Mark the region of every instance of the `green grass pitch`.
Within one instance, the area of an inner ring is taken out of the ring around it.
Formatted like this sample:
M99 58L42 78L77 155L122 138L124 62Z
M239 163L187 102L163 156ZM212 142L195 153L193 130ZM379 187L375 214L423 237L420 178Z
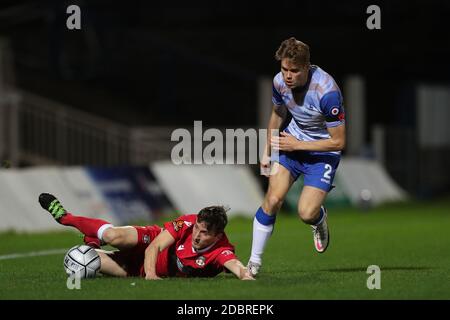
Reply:
M0 299L155 299L160 300L189 299L281 299L285 300L300 299L450 299L450 201L441 201L432 203L416 203L389 205L364 213L354 209L329 209L329 219L331 243L325 254L317 254L313 248L311 228L299 221L295 215L280 214L272 237L267 247L262 271L256 281L239 281L230 274L222 274L212 279L166 279L162 281L148 281L138 278L123 279L104 277L81 281L81 290L69 290L66 285L66 277L62 266L64 253L41 256L2 259L5 255L68 248L81 242L79 235L73 232L34 234L0 233ZM252 224L250 219L236 218L230 220L227 230L228 237L235 246L239 258L246 264L250 253ZM369 265L378 265L381 269L381 289L369 290L366 285L369 275L366 271Z

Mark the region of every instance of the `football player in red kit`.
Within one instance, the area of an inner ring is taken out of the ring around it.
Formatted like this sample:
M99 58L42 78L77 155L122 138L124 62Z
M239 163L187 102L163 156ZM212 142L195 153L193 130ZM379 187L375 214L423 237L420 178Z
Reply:
M152 281L164 277L213 277L222 272L228 270L243 280L253 280L252 276L248 273L246 267L239 261L234 252L234 246L230 244L224 231L227 221L226 210L221 206L212 206L204 208L197 214L184 215L171 222L165 223L163 228L156 225L150 226L132 226L116 227L104 220L77 216L66 211L56 197L47 193L42 193L39 197L39 202L44 209L50 212L58 223L76 228L85 235L84 242L89 245L100 249L101 245L110 245L120 250L111 252L98 250L101 260L100 273L119 277L134 276L140 276Z

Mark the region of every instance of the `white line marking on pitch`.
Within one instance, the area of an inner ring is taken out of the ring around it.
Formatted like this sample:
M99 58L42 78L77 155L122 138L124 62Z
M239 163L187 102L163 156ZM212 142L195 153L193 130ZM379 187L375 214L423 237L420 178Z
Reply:
M54 255L59 254L66 253L68 249L51 249L53 250L48 250L38 251L23 253L17 253L4 255L0 255L0 260L6 260L22 258L39 256Z

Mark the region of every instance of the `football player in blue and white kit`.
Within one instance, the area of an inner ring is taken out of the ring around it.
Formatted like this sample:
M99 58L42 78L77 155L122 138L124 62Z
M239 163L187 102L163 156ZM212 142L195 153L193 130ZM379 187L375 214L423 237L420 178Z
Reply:
M248 269L254 277L259 271L265 246L273 231L277 214L289 189L301 174L304 178L304 186L298 200L298 214L303 222L312 226L314 244L317 252L322 253L327 249L330 237L327 222L327 211L322 205L328 193L333 187L332 183L340 160L341 151L345 145L345 117L342 94L334 79L320 67L310 64L310 53L308 45L292 37L282 42L275 55L276 60L281 61L281 71L273 79L272 113L268 125L269 135L264 157L261 161L261 168L269 178L269 186L261 207L257 210L253 224L253 239L250 259L248 263ZM292 118L288 126L277 136L270 136L271 129L280 129L286 110L291 114ZM278 150L278 158L271 156L271 150Z

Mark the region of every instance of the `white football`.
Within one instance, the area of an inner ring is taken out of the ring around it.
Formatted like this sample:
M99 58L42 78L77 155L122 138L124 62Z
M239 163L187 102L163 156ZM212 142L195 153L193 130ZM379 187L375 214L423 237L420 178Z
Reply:
M91 278L95 277L97 273L100 269L101 264L100 257L96 250L90 246L84 245L78 245L71 248L66 254L64 258L64 267L67 274L70 275L74 274L78 277L83 278Z

